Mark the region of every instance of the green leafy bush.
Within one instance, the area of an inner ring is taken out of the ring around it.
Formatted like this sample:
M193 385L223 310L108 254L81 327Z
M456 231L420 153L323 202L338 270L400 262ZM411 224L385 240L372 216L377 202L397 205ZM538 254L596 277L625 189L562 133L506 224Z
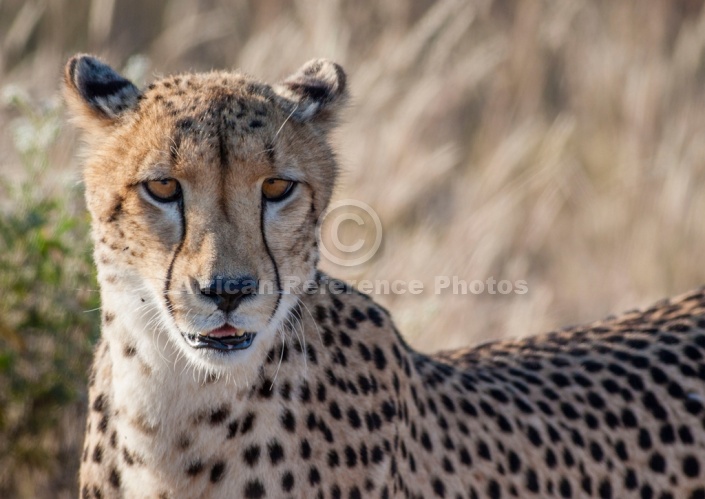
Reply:
M0 181L0 497L36 497L74 490L79 460L81 431L83 427L86 379L92 347L99 334L99 296L90 255L88 216L82 206L80 188L46 182L49 153L56 140L62 119L59 104L38 105L18 91L5 90L6 101L20 113L12 123L13 142L22 161L26 180L12 184L4 177Z

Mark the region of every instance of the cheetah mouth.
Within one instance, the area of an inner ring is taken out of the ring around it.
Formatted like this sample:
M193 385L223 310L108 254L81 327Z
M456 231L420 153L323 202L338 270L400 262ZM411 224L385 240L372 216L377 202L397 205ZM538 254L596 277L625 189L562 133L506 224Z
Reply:
M230 326L226 325L204 334L185 334L183 335L188 344L193 348L200 349L208 348L223 351L243 350L249 348L252 344L256 333L252 332L243 332Z

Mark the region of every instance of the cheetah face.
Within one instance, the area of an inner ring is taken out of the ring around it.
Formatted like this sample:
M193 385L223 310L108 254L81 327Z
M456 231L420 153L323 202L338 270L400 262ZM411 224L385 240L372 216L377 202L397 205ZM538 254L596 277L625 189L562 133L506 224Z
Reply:
M230 73L188 74L159 80L142 91L99 60L88 56L76 56L67 65L65 77L67 103L88 141L88 159L84 174L88 207L93 219L96 258L102 287L128 297L122 303L148 318L154 330L165 331L177 350L199 366L224 367L259 361L285 326L297 299L292 284L313 278L318 256L314 226L330 198L337 168L326 138L345 97L345 75L340 67L327 61L311 61L281 84L270 86L243 75Z

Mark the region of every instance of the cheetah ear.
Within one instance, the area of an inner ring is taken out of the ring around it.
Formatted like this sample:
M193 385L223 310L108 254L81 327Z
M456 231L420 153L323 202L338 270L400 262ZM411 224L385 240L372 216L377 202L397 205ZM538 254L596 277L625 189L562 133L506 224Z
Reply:
M109 66L98 59L88 55L80 54L71 58L66 65L64 75L64 93L68 108L79 126L88 131L96 131L114 123L121 114L135 105L140 96L140 92L136 86Z
M339 111L344 105L347 99L346 76L341 66L325 59L315 59L306 63L294 74L286 79L280 84L275 86L275 90L283 99L285 107L290 111L293 119L302 122L314 122L330 126L334 125Z

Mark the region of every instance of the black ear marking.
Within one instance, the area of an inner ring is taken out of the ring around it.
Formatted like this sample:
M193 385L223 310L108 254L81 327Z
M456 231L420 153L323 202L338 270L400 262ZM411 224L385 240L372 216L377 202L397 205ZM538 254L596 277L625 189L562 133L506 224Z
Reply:
M86 55L78 55L71 59L66 67L66 85L75 92L81 100L87 104L94 110L108 118L113 119L125 110L131 107L137 102L140 92L137 87L106 64L96 58Z
M317 59L308 62L276 88L277 92L285 99L291 109L292 117L299 121L305 121L321 119L325 120L334 117L335 113L344 103L347 97L346 78L345 72L338 64L322 59Z

